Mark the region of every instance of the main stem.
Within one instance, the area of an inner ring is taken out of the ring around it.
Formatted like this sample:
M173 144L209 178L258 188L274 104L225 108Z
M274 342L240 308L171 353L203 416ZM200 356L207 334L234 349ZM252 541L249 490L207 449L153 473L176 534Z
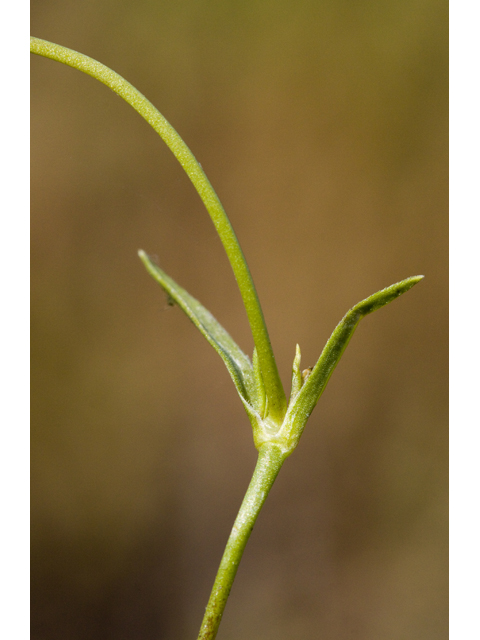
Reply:
M285 415L287 403L275 360L263 314L252 277L235 233L217 194L194 155L177 132L149 100L124 78L105 65L85 55L57 44L32 37L30 47L31 52L60 62L77 69L95 78L110 88L127 102L146 120L165 142L182 166L201 198L215 226L228 257L241 293L257 351L266 391L269 401L269 412L272 418L280 423Z
M257 517L287 455L276 445L267 443L260 448L258 459L254 473L234 524L217 573L200 631L198 640L213 640L216 636L233 582L245 547L250 535Z

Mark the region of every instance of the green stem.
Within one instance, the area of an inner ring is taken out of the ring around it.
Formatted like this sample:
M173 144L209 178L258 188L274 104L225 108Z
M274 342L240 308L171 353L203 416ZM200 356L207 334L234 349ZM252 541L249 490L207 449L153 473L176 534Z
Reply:
M218 630L226 604L244 549L252 530L257 517L287 455L278 445L266 444L260 448L257 464L252 478L229 537L212 590L200 631L198 640L214 640Z
M182 166L199 194L215 226L228 257L241 293L257 351L266 391L269 401L270 416L276 421L280 423L286 412L286 398L280 379L263 314L253 281L237 238L219 198L193 154L176 131L155 107L134 87L121 76L109 68L88 56L56 44L36 38L31 38L31 52L60 62L77 69L95 78L110 88L127 102L146 120L165 142Z

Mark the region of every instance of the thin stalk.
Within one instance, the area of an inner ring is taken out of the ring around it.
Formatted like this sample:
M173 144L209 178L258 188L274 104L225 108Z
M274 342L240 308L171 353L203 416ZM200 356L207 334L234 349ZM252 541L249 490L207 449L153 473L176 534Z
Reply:
M246 544L250 535L257 517L287 455L279 446L271 444L265 444L260 449L257 463L249 486L234 524L217 573L200 631L198 640L213 640L216 636L233 582Z
M286 398L280 379L263 314L253 280L237 238L224 209L216 193L194 155L176 131L155 107L134 87L121 76L106 66L85 55L57 44L36 38L31 38L31 52L60 62L90 75L109 87L129 104L146 120L165 142L184 169L201 198L213 222L226 252L240 290L257 351L269 404L269 411L272 419L280 423L283 418L286 410Z

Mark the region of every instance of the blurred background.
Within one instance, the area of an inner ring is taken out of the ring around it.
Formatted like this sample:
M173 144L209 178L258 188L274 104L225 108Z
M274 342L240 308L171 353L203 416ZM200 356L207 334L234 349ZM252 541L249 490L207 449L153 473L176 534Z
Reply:
M286 462L251 536L220 629L218 640L447 639L447 2L440 0L263 0L182 1L32 0L32 34L86 53L116 70L145 94L175 127L201 163L226 208L247 257L261 299L284 385L288 391L296 342L301 345L304 367L314 364L332 330L349 307L379 289L411 275L426 274L425 280L402 298L362 322L310 420L297 450ZM249 423L222 361L177 307L169 307L161 289L146 273L136 254L139 247L154 255L165 270L211 311L249 354L254 346L229 264L202 203L171 152L134 110L97 81L58 63L32 55L32 639L37 640L188 640L196 637L218 564L257 457Z

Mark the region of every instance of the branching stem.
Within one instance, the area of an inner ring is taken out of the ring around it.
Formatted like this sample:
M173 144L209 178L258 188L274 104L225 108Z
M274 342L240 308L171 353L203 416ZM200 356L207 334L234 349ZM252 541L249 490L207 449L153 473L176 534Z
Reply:
M308 419L359 322L366 315L382 307L407 291L421 280L424 276L414 276L383 289L362 301L349 310L337 326L308 378L303 379L300 370L300 351L298 344L294 363L291 400L288 410L284 391L279 376L263 315L253 281L237 238L219 199L197 160L175 130L152 104L136 89L122 77L104 65L80 53L37 38L31 38L31 52L53 59L75 68L97 79L109 87L133 107L155 130L171 150L186 172L205 205L219 235L233 270L246 309L256 348L252 364L230 336L204 307L153 263L143 251L140 255L150 273L177 302L223 359L231 375L253 425L255 444L260 452L253 476L231 532L213 587L199 634L198 640L214 640L216 636L239 563L257 517L285 459L295 449Z

